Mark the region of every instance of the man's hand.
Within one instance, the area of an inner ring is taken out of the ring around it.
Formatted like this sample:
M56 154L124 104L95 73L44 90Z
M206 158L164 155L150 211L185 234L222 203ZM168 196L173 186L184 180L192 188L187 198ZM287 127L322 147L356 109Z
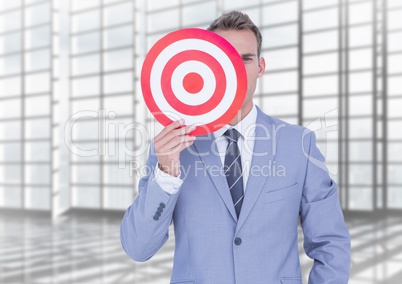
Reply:
M196 125L184 126L184 120L178 120L165 127L154 139L154 144L155 150L158 160L158 167L164 172L173 176L177 177L180 173L180 152L184 149L193 144L196 137L188 134L196 128Z

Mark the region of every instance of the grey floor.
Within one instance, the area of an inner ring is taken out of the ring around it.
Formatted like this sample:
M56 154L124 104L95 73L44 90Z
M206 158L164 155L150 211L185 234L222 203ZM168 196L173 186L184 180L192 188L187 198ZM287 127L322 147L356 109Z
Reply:
M59 219L55 222L46 216L34 216L18 214L0 213L0 283L128 283L154 284L168 283L172 265L173 237L150 262L138 264L133 262L126 256L121 248L119 238L119 230L120 216L106 217L93 214L70 215ZM352 236L352 255L353 263L350 283L402 283L402 216L373 220L361 217L347 218L347 222ZM300 245L300 255L305 284L312 263L304 254ZM302 243L302 234L300 234L300 244Z

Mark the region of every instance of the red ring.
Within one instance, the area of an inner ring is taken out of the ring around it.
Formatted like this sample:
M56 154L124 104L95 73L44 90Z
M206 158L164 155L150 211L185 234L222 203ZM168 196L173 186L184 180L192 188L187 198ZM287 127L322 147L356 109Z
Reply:
M191 38L204 40L213 44L220 48L228 57L230 60L236 73L237 87L235 98L225 113L217 119L196 128L191 134L194 135L202 135L216 131L231 121L241 108L245 99L247 90L247 75L243 61L236 50L227 40L213 32L196 28L189 28L172 32L165 36L155 43L148 53L144 61L141 73L141 85L144 99L146 104L156 120L165 126L171 124L173 121L169 118L160 110L153 97L150 85L150 75L155 61L160 53L168 46L178 41Z
M210 111L220 103L224 96L226 88L226 78L225 73L222 67L216 59L210 55L202 51L196 50L188 50L179 53L172 57L166 64L161 77L162 90L167 101L173 109L180 109L180 113L187 115L201 115ZM194 60L205 63L212 71L215 77L216 87L213 96L207 101L199 105L189 105L182 102L177 98L172 89L172 84L171 86L173 72L179 65L186 61L189 61Z

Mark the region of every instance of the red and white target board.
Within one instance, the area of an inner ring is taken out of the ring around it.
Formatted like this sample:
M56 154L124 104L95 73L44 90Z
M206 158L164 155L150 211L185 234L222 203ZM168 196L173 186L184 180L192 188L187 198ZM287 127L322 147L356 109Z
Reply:
M241 57L232 45L222 37L210 31L194 28L175 31L157 41L148 53L143 64L141 75L141 84L145 103L158 121L165 126L179 119L184 119L187 126L193 124L197 126L191 135L201 135L216 131L231 121L241 108L245 99L247 90L247 74Z

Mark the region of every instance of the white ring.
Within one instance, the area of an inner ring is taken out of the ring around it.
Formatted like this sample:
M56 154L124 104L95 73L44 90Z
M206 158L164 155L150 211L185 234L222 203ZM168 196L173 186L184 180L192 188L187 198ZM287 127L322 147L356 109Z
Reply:
M160 84L163 70L168 61L175 55L183 51L192 50L198 50L207 53L216 59L222 67L225 73L226 81L226 88L224 96L220 103L210 111L201 115L188 115L180 113L180 118L184 119L187 125L193 124L200 125L207 124L220 118L230 107L234 101L237 90L237 79L236 72L229 57L217 46L207 41L198 39L186 39L177 41L166 47L158 56L153 64L150 76L150 85L154 100L159 109L170 119L174 121L178 119L177 114L179 112L170 106L163 94L161 83Z
M178 100L179 100L185 104L195 106L200 105L208 101L213 95L215 91L216 87L216 82L214 74L210 68L205 64L199 61L192 60L184 62L177 67L174 71L172 75L171 82L172 89ZM201 76L204 82L203 88L197 93L190 93L184 89L182 82L185 76L192 72L196 73Z

